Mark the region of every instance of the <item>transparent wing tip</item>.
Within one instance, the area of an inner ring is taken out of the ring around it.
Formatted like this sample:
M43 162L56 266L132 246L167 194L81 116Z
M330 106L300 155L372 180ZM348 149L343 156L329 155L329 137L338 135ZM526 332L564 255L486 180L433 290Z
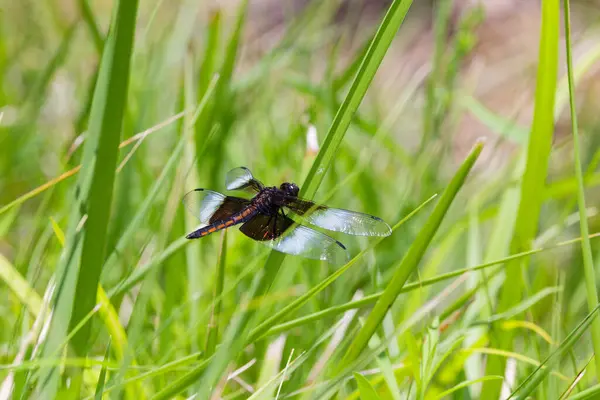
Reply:
M371 217L375 222L376 220L376 228L372 233L376 236L386 237L391 235L392 231L392 230L389 224L387 224L384 220L380 218L375 216L371 216Z

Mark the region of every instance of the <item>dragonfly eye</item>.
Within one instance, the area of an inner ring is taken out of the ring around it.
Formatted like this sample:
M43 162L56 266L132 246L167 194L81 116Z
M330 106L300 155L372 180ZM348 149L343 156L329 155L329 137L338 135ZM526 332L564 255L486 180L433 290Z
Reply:
M288 194L293 196L297 196L299 192L299 188L296 184L292 183L285 182L280 185L280 189L287 193Z

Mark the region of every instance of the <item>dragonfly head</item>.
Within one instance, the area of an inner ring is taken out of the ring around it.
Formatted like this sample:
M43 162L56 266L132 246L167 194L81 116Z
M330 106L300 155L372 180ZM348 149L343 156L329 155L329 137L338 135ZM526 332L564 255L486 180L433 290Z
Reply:
M284 191L286 194L297 197L299 192L299 188L296 184L292 183L285 182L280 185L280 190Z

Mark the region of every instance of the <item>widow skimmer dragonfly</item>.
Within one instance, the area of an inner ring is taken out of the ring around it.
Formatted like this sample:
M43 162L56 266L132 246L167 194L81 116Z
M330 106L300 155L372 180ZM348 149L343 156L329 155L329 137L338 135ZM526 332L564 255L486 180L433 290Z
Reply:
M343 244L327 235L297 223L288 216L291 211L302 220L324 229L362 236L387 236L391 234L391 227L381 219L367 214L324 206L298 197L299 188L295 183L284 182L278 187L266 187L259 181L255 179L247 167L237 167L226 174L226 190L243 190L254 194L253 199L247 199L224 195L215 191L199 188L185 194L183 201L189 211L200 220L202 227L188 234L186 239L196 239L231 226L241 224L240 231L249 237L281 252L329 262L335 264L345 263L348 259L348 252Z

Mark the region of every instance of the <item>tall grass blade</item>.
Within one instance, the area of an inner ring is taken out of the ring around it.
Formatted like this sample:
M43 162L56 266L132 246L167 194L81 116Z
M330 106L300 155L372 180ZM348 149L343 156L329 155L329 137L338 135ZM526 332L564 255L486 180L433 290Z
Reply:
M559 23L559 0L542 1L542 17L538 64L534 114L527 151L526 166L522 177L520 189L520 200L510 247L512 254L529 250L537 231L545 184L554 128L554 104L557 80ZM504 312L520 301L523 289L522 285L520 260L507 264L505 282L511 283L502 287L497 313ZM514 333L493 330L491 334L491 346L501 349L512 349ZM506 359L495 357L489 357L485 375L504 375ZM499 398L502 382L486 381L481 392L482 398Z
M36 318L42 310L42 300L37 293L23 277L10 261L0 254L0 281L4 282L17 297L31 315Z
M121 128L126 105L129 76L129 68L132 52L138 2L135 0L130 2L120 1L117 5L116 19L103 56L101 68L110 69L106 74L100 73L98 85L104 87L105 95L94 99L92 108L101 110L97 119L92 120L88 131L90 136L98 136L98 145L96 149L96 157L93 164L84 164L82 168L93 169L89 194L86 200L86 209L87 219L85 223L81 262L84 267L80 269L77 281L76 297L70 326L72 327L91 310L96 302L96 294L100 276L104 262L108 225L110 215ZM86 353L91 325L87 323L74 338L72 343L76 352L81 355Z
M580 231L582 238L582 247L583 265L587 297L588 309L591 313L598 303L598 291L596 283L596 276L589 237L588 219L584 191L584 181L582 169L581 150L580 138L578 130L577 115L575 104L574 92L575 88L572 60L571 32L570 13L570 4L569 0L564 0L563 5L567 70L569 89L569 100L573 139L574 168L577 181L577 199L579 210ZM597 380L600 380L600 320L597 319L592 322L591 331L592 341L595 355L596 371Z
M99 278L104 257L104 248L116 163L121 124L126 102L130 59L133 43L133 37L138 2L134 1L120 1L116 6L113 22L102 59L93 104L91 121L83 156L82 169L75 192L75 199L70 216L66 238L67 242L57 269L57 285L53 317L44 347L41 353L42 357L55 354L65 339L68 326L75 324L92 309L95 302ZM49 368L43 371L36 388L39 398L55 398L59 384L58 368ZM73 342L79 354L85 354L89 333L89 324ZM89 213L84 229L80 229L80 222ZM85 268L80 271L80 262L85 262ZM78 295L74 296L76 286Z

